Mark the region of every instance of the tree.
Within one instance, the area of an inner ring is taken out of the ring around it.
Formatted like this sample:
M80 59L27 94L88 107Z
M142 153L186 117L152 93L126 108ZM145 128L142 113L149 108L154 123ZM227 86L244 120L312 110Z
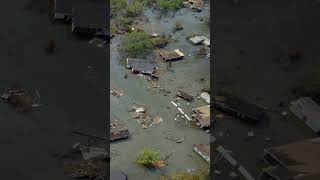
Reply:
M154 167L154 164L161 160L160 157L160 152L152 149L150 148L144 148L139 155L137 160L137 164L141 165L145 167L151 168Z
M154 47L153 43L149 35L144 32L130 32L132 33L127 33L124 37L123 42L122 40L122 45L124 49L129 55L134 56L146 56L149 52L149 51L153 49Z

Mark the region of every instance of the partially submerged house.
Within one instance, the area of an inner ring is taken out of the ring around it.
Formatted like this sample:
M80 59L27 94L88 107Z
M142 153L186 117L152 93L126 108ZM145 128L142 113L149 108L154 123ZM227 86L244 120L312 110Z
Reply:
M127 68L132 70L132 72L136 73L149 74L153 74L155 70L155 66L150 62L144 59L139 59L127 58L126 62L126 66Z
M110 141L112 142L125 139L129 138L129 130L125 128L121 129L111 129L110 134Z
M168 61L173 61L180 60L184 58L184 54L178 49L173 50L161 49L163 50L159 50L159 54L163 59L163 60L167 62Z
M291 101L290 109L292 112L294 114L300 119L304 121L307 126L311 128L314 132L319 133L320 133L320 118L319 120L320 114L320 106L309 97L304 97L292 102Z
M106 4L99 1L93 1L95 2L78 3L73 5L72 12L72 32L81 35L83 35L105 37L110 36L108 35L107 24L107 18L109 15Z
M320 138L316 138L312 139L309 139L296 142L276 147L268 148L264 150L264 157L265 161L272 165L268 168L265 168L260 176L261 180L316 180L320 179Z
M197 153L205 160L209 163L210 163L210 145L208 144L195 144L193 147L194 151Z
M262 108L254 104L247 101L231 95L227 95L223 96L215 96L213 99L213 107L218 110L226 113L230 115L250 123L257 123L262 120L265 116L265 113Z
M208 105L204 106L198 107L197 108L193 108L193 113L192 118L201 129L210 128L210 122L211 124L210 117L210 106Z
M206 46L210 46L210 39L206 38L208 37L202 36L194 36L190 38L189 37L189 41L193 44L196 45L201 44Z

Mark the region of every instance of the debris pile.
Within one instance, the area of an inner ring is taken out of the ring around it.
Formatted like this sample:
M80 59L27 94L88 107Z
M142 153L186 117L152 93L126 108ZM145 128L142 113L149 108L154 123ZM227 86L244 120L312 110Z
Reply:
M17 88L13 86L11 86L2 94L1 99L11 104L15 107L17 111L28 111L34 108L42 106L43 105L39 104L40 95L38 91L36 89L34 94L29 91L24 89Z
M163 120L161 117L157 116L154 117L147 112L146 107L142 106L133 106L129 111L131 115L131 117L137 119L137 120L143 129L146 129L154 125L157 125L164 121Z
M114 89L109 92L114 96L119 97L123 95L122 91L114 88Z
M193 109L193 113L192 118L201 129L210 128L210 105L208 105L199 107Z

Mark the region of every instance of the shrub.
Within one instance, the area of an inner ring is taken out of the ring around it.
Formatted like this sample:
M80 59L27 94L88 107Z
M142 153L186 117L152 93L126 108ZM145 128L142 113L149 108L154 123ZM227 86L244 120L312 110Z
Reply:
M129 6L127 10L127 14L130 16L137 16L142 14L143 10L143 2L138 0L134 0Z
M164 10L175 10L181 8L183 4L183 0L158 0L157 4L159 8L163 9Z
M127 6L127 1L125 0L112 0L111 3L111 9L120 10L122 10L126 8Z
M164 37L155 37L157 38L153 38L152 41L154 46L157 47L163 47L167 45L168 43L168 38Z
M124 37L123 42L122 40L122 45L124 49L129 55L134 56L143 56L147 55L150 50L154 48L153 42L152 41L149 35L144 32L130 32L132 33L127 33Z
M139 155L137 160L137 164L141 165L145 167L152 168L150 167L154 167L154 164L159 161L160 161L160 152L152 149L150 148L144 148Z

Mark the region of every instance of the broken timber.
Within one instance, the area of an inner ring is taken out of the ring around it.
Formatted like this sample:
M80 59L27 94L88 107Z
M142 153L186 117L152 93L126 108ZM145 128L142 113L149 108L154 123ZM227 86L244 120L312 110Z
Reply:
M129 130L125 128L126 129L111 130L110 135L110 141L112 142L125 139L129 138Z
M177 94L177 96L184 99L188 101L193 101L194 100L193 96L187 93L182 91L178 91Z

